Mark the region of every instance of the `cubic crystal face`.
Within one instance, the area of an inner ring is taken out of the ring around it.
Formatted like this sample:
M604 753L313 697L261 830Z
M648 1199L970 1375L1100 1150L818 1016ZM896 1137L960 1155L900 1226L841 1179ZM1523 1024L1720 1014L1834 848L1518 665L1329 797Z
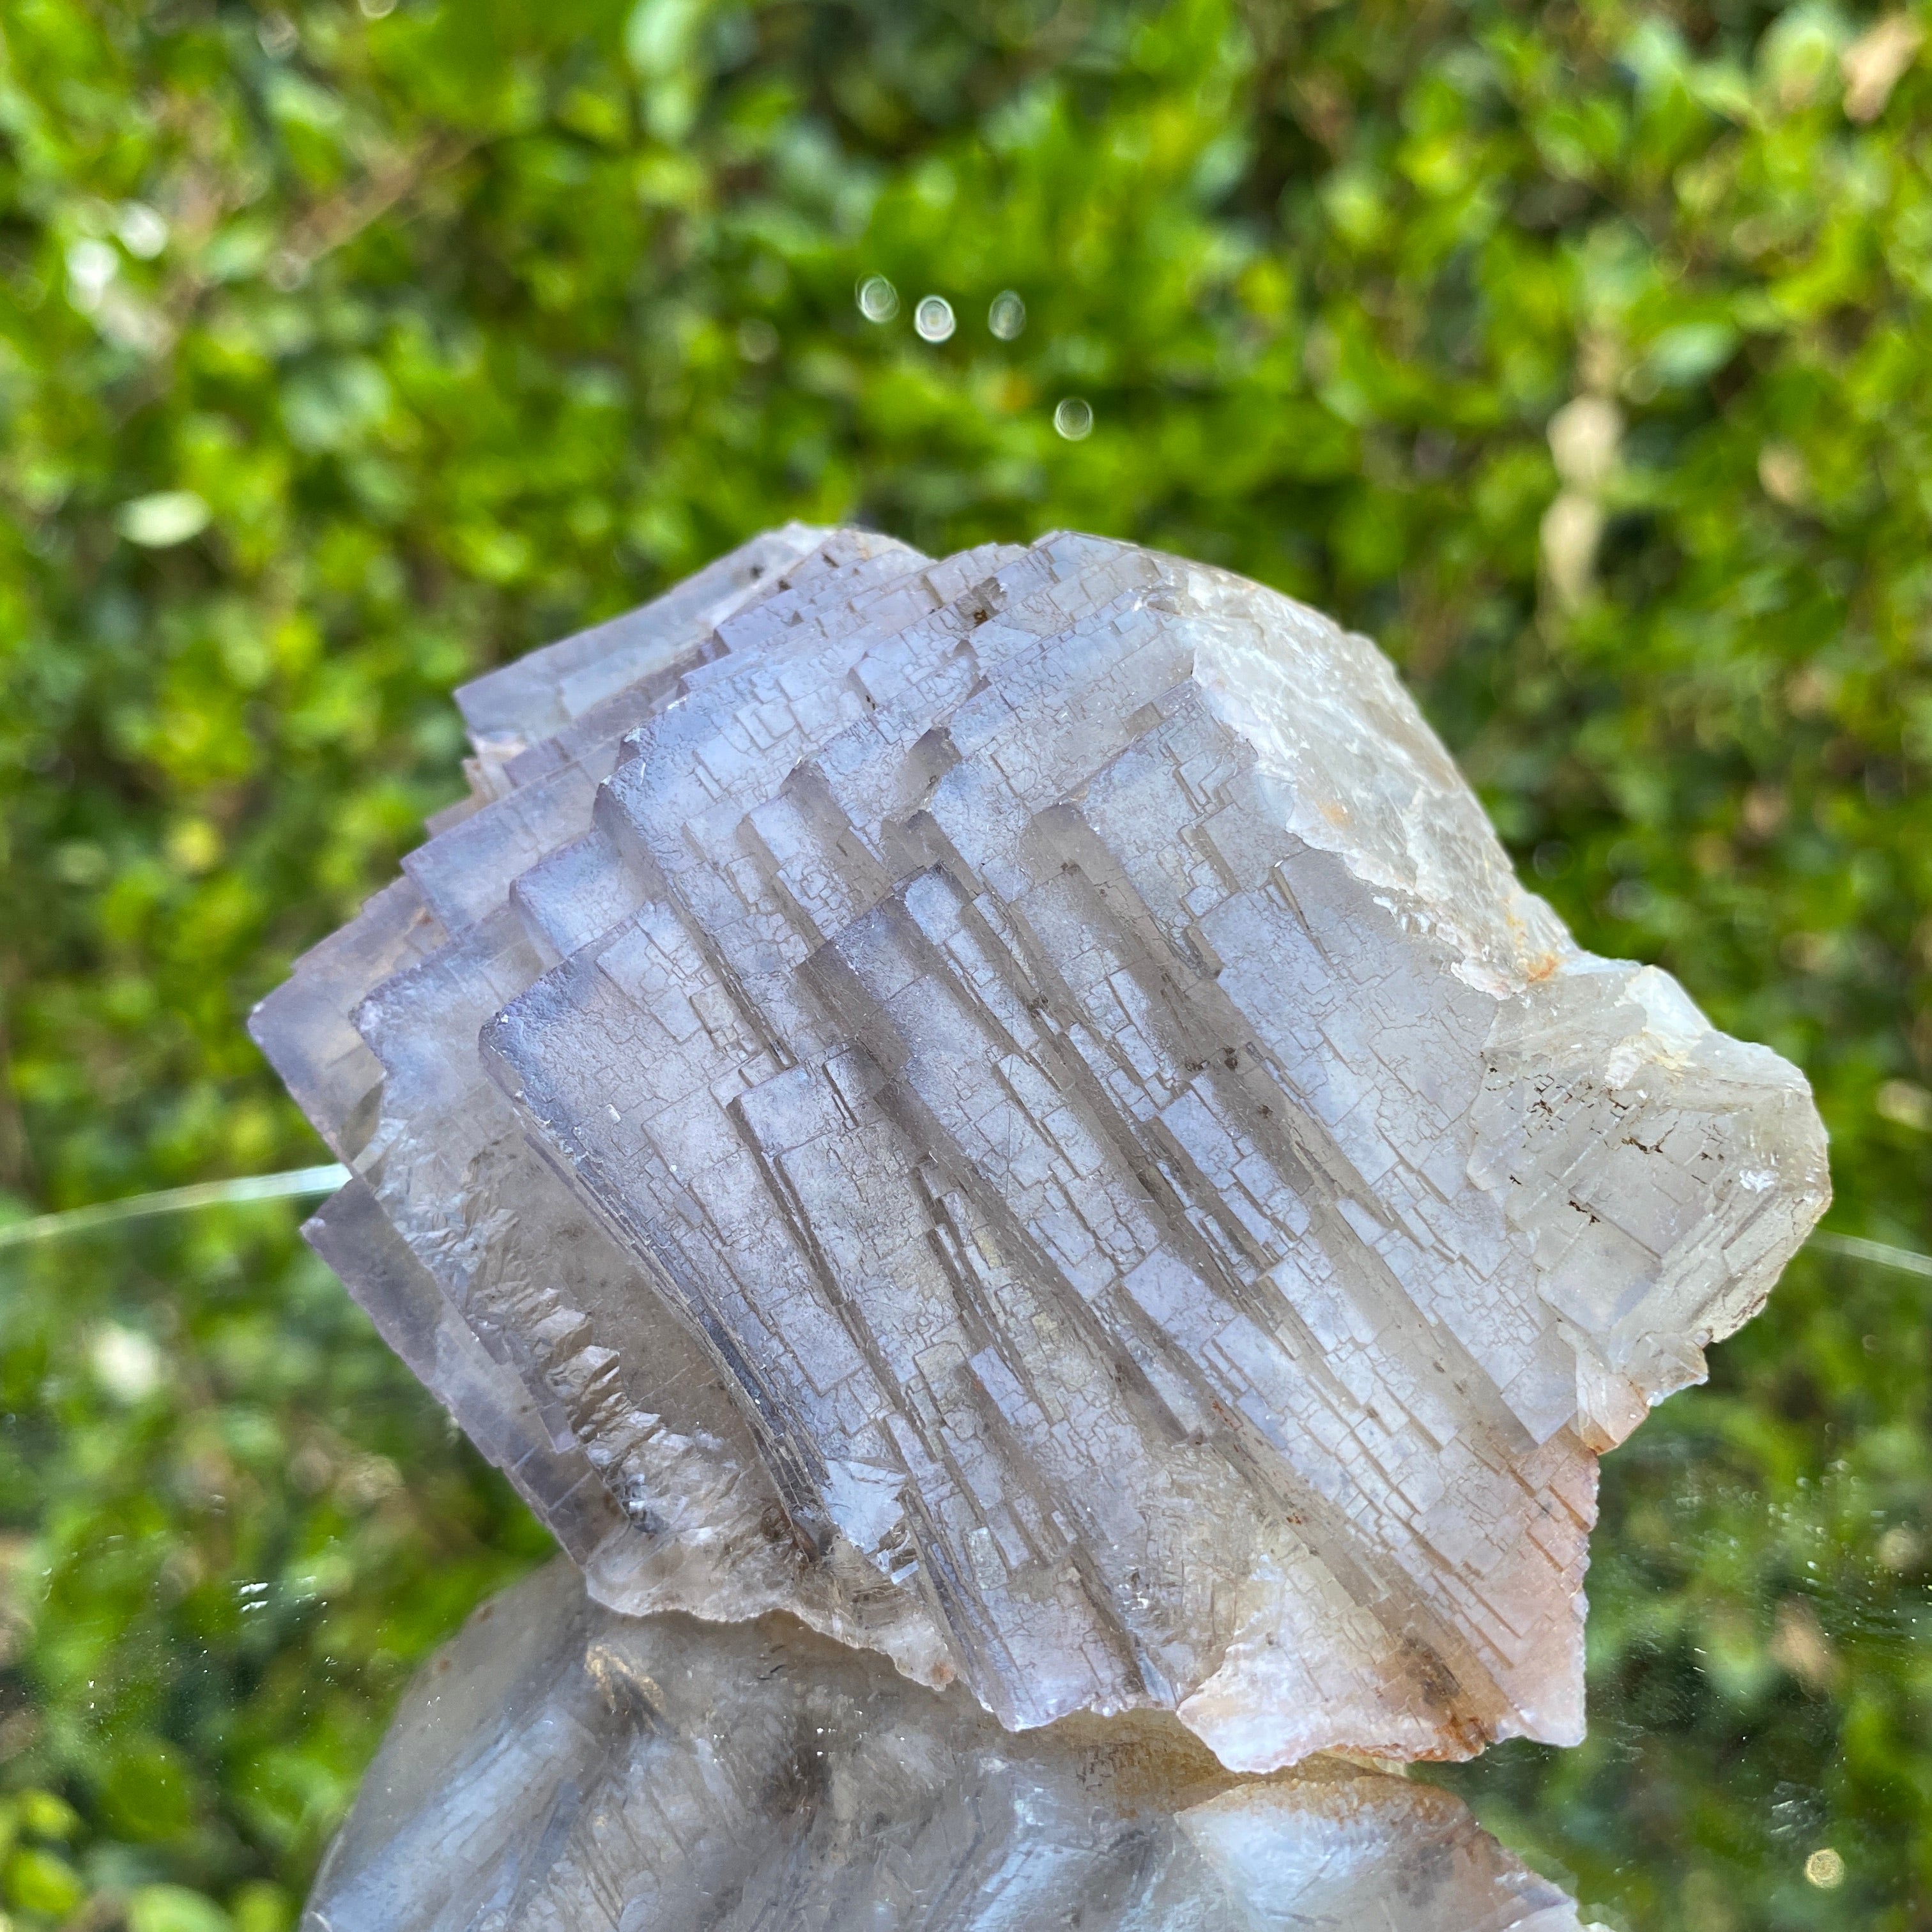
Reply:
M476 746L472 792L356 924L309 956L257 1013L256 1036L357 1178L314 1224L316 1243L474 1438L518 1480L610 1608L736 1620L780 1607L931 1686L958 1678L1010 1730L1144 1707L1172 1711L1230 1767L1264 1772L1322 1751L1453 1758L1511 1734L1570 1742L1582 1734L1582 1587L1598 1454L1703 1369L1702 1348L1754 1313L1828 1200L1822 1132L1802 1075L1772 1053L1718 1034L1665 974L1586 955L1514 876L1478 802L1374 646L1287 598L1220 571L1078 535L932 560L870 532L788 528L758 539L643 610L524 659L458 694Z
M881 1658L816 1639L780 1616L727 1628L674 1616L628 1619L587 1603L576 1574L560 1563L490 1604L418 1676L316 1882L304 1932L1004 1932L1076 1926L1095 1932L1580 1932L1574 1906L1485 1835L1451 1794L1383 1772L1330 1764L1257 1780L1231 1777L1168 1716L1072 1719L1018 1738L1003 1732L958 1688L938 1694L897 1678Z

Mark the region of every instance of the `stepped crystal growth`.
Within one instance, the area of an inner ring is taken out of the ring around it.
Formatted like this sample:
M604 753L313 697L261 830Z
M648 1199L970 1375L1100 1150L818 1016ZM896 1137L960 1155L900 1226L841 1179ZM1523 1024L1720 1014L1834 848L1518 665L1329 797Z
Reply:
M476 745L472 792L355 923L310 954L256 1016L256 1035L356 1179L311 1224L315 1243L482 1449L508 1469L612 1610L741 1621L777 1608L933 1687L955 1679L1009 1730L1144 1707L1172 1712L1229 1767L1264 1772L1322 1752L1461 1757L1506 1735L1572 1742L1582 1732L1582 1587L1596 1461L1759 1305L1827 1200L1822 1133L1802 1076L1770 1052L1718 1034L1663 973L1587 956L1515 878L1477 802L1373 646L1283 597L1218 570L1078 535L931 560L884 536L790 526L756 539L649 606L484 677L458 694Z

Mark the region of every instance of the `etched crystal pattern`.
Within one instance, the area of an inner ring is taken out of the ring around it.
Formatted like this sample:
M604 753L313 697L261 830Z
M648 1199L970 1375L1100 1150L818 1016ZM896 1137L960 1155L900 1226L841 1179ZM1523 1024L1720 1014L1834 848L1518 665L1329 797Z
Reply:
M934 1686L955 1677L1010 1729L1148 1706L1172 1711L1229 1766L1264 1772L1322 1750L1457 1757L1499 1736L1581 1735L1582 1582L1598 1454L1703 1369L1702 1349L1754 1312L1827 1199L1822 1131L1801 1075L1771 1052L1718 1034L1665 974L1587 956L1515 878L1476 800L1373 646L1254 584L1124 544L1070 535L933 562L882 536L791 527L756 540L642 611L515 664L459 693L476 747L472 793L356 924L308 957L258 1015L257 1036L358 1179L317 1218L316 1243L482 1446L513 1474L611 1608L740 1619L777 1606Z

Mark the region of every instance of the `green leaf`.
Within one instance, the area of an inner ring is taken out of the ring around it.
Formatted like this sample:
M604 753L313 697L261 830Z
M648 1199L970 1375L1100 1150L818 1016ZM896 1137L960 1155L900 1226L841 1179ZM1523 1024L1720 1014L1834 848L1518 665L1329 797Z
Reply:
M86 1888L78 1874L65 1860L44 1848L25 1847L15 1850L5 1862L3 1888L8 1903L18 1910L56 1918L64 1918L79 1907L86 1895Z
M102 1800L107 1819L118 1833L137 1840L163 1840L186 1831L193 1820L190 1779L180 1754L161 1739L151 1737L128 1741L116 1750L102 1785Z
M128 1896L126 1917L128 1932L238 1932L234 1922L218 1905L199 1892L172 1884L152 1884L136 1887Z
M211 518L210 508L201 496L190 490L180 490L152 494L124 502L116 513L116 525L124 536L134 543L150 548L170 548L190 539L207 527Z

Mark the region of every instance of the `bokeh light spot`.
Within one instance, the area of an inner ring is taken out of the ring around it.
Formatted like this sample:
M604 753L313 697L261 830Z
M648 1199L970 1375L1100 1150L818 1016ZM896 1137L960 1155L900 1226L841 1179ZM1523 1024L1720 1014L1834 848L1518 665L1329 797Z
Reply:
M1845 1863L1840 1852L1828 1846L1815 1850L1807 1858L1804 1868L1805 1877L1813 1886L1824 1889L1834 1888L1842 1883L1846 1875Z
M1054 409L1054 426L1058 434L1065 440L1076 442L1084 439L1093 428L1094 416L1090 406L1082 398L1071 397L1063 399Z
M856 298L859 309L866 320L881 325L892 320L899 312L899 298L896 288L884 276L875 274L863 278L857 286Z

